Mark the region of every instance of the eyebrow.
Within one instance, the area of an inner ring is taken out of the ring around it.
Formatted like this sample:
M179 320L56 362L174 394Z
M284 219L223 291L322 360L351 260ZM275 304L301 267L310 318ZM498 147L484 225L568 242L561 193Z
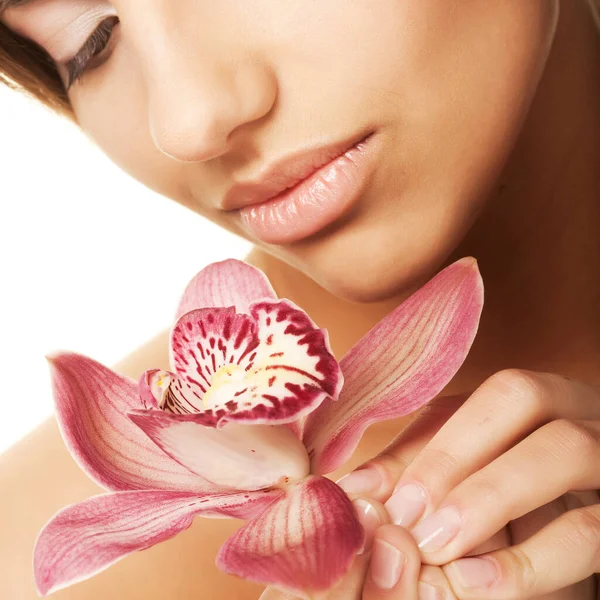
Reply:
M35 0L0 0L0 17L7 9L22 6L34 1Z

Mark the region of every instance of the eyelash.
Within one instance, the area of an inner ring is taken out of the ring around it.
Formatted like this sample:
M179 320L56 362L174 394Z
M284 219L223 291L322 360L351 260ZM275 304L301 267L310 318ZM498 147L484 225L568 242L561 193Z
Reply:
M68 80L66 86L67 90L88 71L101 65L109 56L103 56L104 51L108 46L111 39L114 27L119 23L119 18L115 16L111 16L100 23L75 56L65 64L68 71Z

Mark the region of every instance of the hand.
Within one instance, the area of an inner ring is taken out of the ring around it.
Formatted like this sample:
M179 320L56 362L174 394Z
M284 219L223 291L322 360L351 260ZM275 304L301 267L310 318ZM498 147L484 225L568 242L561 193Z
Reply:
M393 521L409 529L419 543L422 563L441 566L457 598L533 598L554 592L585 580L600 569L600 504L595 490L600 487L600 387L576 381L558 375L510 369L491 376L463 404L461 398L439 400L393 442L386 451L340 483L346 489L384 501ZM588 580L584 596L579 587L576 598L594 598L592 579ZM577 507L570 491L582 491ZM479 558L456 559L483 551Z
M409 532L400 526L388 524L377 529L374 533L372 552L358 557L350 572L338 586L322 596L318 600L461 600L463 596L457 595L444 571L445 567L422 565L419 548ZM587 583L583 582L574 586L544 596L544 600L580 600L591 597L591 586ZM259 600L298 600L297 596L279 591L273 588L267 588Z
M361 596L356 596L362 600L462 600L461 592L454 589L447 574L448 567L421 565L421 556L415 541L406 529L393 525L386 525L376 531L369 569ZM593 586L583 582L544 596L544 600L581 600L585 598L592 598ZM479 599L487 598L486 592L480 593ZM355 596L345 596L350 599Z

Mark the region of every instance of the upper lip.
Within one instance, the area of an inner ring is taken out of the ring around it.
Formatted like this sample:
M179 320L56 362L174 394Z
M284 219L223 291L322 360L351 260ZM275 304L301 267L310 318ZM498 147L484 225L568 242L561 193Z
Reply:
M261 175L257 179L235 184L228 190L223 199L222 206L223 210L229 211L264 202L277 196L286 190L295 186L308 178L325 165L331 162L371 135L363 133L348 140L294 153L264 168Z

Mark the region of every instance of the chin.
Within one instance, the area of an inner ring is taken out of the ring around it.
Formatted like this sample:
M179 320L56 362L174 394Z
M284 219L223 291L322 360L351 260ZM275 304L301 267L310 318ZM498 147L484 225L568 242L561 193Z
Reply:
M388 220L388 231L377 231L364 227L349 228L317 243L281 253L281 258L301 271L334 296L356 303L373 303L397 298L401 301L422 286L442 268L453 247L435 240L431 235L415 235L414 231L403 236L392 227L390 231Z
M288 248L280 247L276 253L283 260L299 270L336 297L356 303L373 303L397 299L399 303L428 282L436 273L455 260L463 257L461 243L475 222L485 204L485 194L473 194L474 190L461 189L459 194L447 194L443 202L428 202L429 198L439 198L439 194L427 192L412 195L400 203L397 198L388 198L382 202L363 204L365 210L338 224L336 228ZM386 198L382 193L379 200Z

